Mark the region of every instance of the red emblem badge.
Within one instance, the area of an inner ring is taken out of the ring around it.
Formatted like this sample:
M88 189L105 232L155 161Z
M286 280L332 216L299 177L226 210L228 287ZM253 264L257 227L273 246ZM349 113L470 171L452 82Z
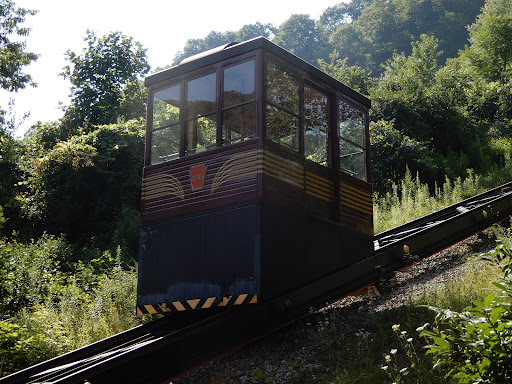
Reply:
M206 172L207 167L203 164L191 167L189 174L190 174L190 178L192 190L196 190L202 188L204 183Z

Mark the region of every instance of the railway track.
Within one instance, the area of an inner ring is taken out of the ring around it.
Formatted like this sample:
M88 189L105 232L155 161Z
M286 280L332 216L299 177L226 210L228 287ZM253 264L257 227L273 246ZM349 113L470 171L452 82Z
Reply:
M329 301L335 300L377 280L383 271L392 271L406 266L416 259L425 258L486 228L509 217L512 213L512 182L378 235L374 239L375 251L371 256L266 303L256 305L240 306L229 311L191 311L179 316L165 317L114 336L0 379L0 384L23 383L87 383L96 384L126 381L132 383L162 383L231 350L235 349L307 313L309 308L322 305Z

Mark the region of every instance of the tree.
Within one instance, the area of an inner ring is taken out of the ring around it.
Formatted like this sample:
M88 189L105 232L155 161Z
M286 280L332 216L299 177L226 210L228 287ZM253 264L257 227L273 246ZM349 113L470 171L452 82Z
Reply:
M35 213L32 221L38 221L40 229L55 235L65 234L69 241L83 246L95 238L97 246L104 250L112 245L114 254L117 245L124 245L120 242L111 245L114 238L130 238L130 254L136 254L141 184L140 170L143 165L144 145L144 120L132 120L123 124L104 125L89 133L59 142L42 156L33 160L32 176L30 180L31 196L27 210ZM135 215L135 234L131 233L126 236L120 234L127 226L129 231Z
M371 55L372 51L372 42L364 35L364 31L360 30L356 24L352 23L346 23L337 27L336 31L331 34L329 38L330 43L338 53L341 58L347 58L347 65L352 66L357 65L370 71L377 66L372 61Z
M463 176L468 168L482 170L485 165L485 154L488 142L485 136L485 130L480 129L473 121L467 107L467 97L464 90L469 88L467 76L462 68L458 68L455 61L446 69L441 70L437 62L440 53L437 39L423 35L421 41L414 43L411 55L397 54L387 62L382 77L370 91L372 102L372 120L395 121L394 127L401 133L420 143L427 144L432 152L431 156L437 159L440 173L450 174L451 177ZM423 179L432 184L434 180L425 178Z
M304 60L316 66L318 59L328 56L321 48L326 46L326 42L321 41L322 34L318 33L315 22L309 15L301 14L295 14L280 25L273 42L279 45Z
M468 28L470 35L470 46L467 54L471 63L480 74L489 80L494 81L499 81L502 85L506 83L512 72L511 66L512 60L512 1L508 0L509 6L507 12L500 12L500 8L490 6L485 8L483 13L479 16L476 22ZM496 2L488 2L491 4Z
M348 57L348 64L353 65L357 64L374 74L382 73L382 64L392 57L394 51L408 55L411 51L410 43L419 40L422 34L434 36L439 39L440 49L445 52L439 57L441 61L457 56L459 50L465 45L468 34L465 26L474 21L485 0L429 0L355 1L344 6L337 6L322 15L319 25L331 27L336 26L336 30L330 32L329 40L331 45L339 52L341 58ZM351 16L351 22L345 21Z
M431 141L433 137L432 125L424 118L428 108L429 93L433 84L435 73L438 68L437 59L440 54L438 50L438 40L424 35L421 41L413 44L413 51L411 55L399 54L395 52L392 59L388 60L384 67L385 71L377 85L371 92L371 97L374 102L372 110L375 119L396 120L396 128L405 134L419 141Z
M125 93L134 89L126 85L135 83L140 76L146 74L150 69L146 55L146 49L138 42L120 32L113 32L99 39L93 31L88 30L84 39L87 45L81 55L69 50L66 54L67 60L71 63L63 69L61 76L71 81L71 104L66 111L64 119L64 124L71 133L79 127L83 127L90 131L92 126L116 123L121 118L125 118L125 111L121 108L122 100L127 98Z
M463 55L472 69L476 78L481 78L486 83L485 93L494 99L489 125L493 134L512 136L512 0L489 0L486 4L481 15L479 15L475 23L468 27L470 36L469 40L470 44L466 49Z
M393 121L389 122L382 120L370 123L371 155L371 163L372 183L375 191L382 195L391 188L393 183L397 183L405 177L407 170L414 174L419 173L426 179L432 180L436 170L434 163L432 162L429 150L425 145L405 135L395 128Z
M264 24L258 23L245 25L236 33L237 41L244 41L261 36L269 39L276 33L276 29L271 23Z
M271 38L275 34L276 30L272 24L262 24L258 22L257 23L244 25L240 30L235 32L231 31L223 32L211 31L205 38L199 39L188 39L183 50L184 51L178 51L173 60L172 65L177 65L186 58L205 51L219 47L226 44L238 41L239 42L245 41L260 36L267 38Z
M16 8L14 2L10 0L0 0L0 88L10 92L14 92L24 88L28 85L36 86L30 75L23 72L24 67L37 59L38 55L26 51L26 43L21 38L28 36L30 29L22 26L27 15L35 15L37 11L20 8ZM19 146L13 137L13 133L16 127L16 123L12 109L12 100L7 111L0 106L0 211L3 206L3 215L0 213L0 230L7 218L11 218L3 230L7 233L12 229L10 225L13 221L13 217L18 216L17 204L15 199L16 195L16 190L21 174L19 156ZM14 35L17 41L11 41Z
M372 80L369 74L362 67L357 65L353 66L347 66L348 57L340 61L338 52L335 49L332 54L329 55L331 61L328 63L323 60L319 59L320 68L329 75L341 82L349 86L360 93L368 95L370 85Z
M16 8L14 2L10 0L0 0L0 87L11 92L24 88L27 84L31 85L35 85L31 76L23 72L23 68L38 58L37 54L26 51L26 43L23 41L11 41L10 37L13 35L23 37L28 36L30 29L20 25L24 23L26 15L35 15L38 11L21 8Z

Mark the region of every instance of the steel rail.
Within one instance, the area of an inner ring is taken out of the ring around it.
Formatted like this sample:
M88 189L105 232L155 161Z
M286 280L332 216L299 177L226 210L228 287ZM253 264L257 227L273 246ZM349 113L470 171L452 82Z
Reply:
M48 361L1 379L0 383L85 383L98 384L126 381L132 383L162 383L231 350L239 347L309 312L309 308L321 306L377 281L383 272L390 272L404 267L416 260L427 257L465 238L509 217L512 213L512 182L380 234L374 237L375 250L373 254L350 266L333 272L315 281L293 290L271 301L254 305L242 306L224 312L200 311L189 311L186 316L205 316L206 318L169 317L133 329Z

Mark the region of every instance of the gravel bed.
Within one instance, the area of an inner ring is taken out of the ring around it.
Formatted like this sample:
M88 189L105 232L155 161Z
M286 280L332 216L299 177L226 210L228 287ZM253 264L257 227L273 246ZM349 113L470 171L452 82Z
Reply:
M329 377L331 366L319 357L323 352L321 330L323 322L328 321L333 311L337 312L337 327L356 334L364 332L365 324L361 324L361 313L375 313L384 312L407 304L413 295L419 295L429 289L439 289L444 283L460 276L468 266L467 262L468 256L476 256L491 250L495 245L491 231L485 231L417 263L406 269L395 273L391 280L391 287L377 291L374 287L366 292L351 296L330 305L272 335L222 357L175 380L172 384L206 383L211 384L276 383L291 384L308 382L314 383L325 377ZM375 319L375 315L366 317Z

